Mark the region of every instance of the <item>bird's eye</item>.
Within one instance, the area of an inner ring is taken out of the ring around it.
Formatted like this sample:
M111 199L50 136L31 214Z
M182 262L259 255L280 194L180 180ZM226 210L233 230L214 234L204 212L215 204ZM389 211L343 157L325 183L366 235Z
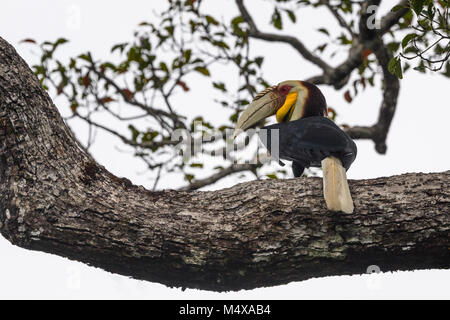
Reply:
M286 86L282 86L280 89L280 91L282 94L286 94L290 91L291 87L284 85Z

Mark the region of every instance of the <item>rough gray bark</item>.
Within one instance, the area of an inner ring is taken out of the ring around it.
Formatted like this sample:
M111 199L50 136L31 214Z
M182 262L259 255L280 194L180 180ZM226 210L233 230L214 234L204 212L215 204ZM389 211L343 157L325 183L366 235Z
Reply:
M353 215L327 212L322 195L321 181L317 178L255 181L212 192L192 192L172 191L150 192L108 172L80 148L36 78L11 46L0 37L0 233L12 243L25 248L53 253L121 274L169 285L214 290L236 290L283 284L315 277L361 273L370 265L377 265L384 271L450 267L449 242L450 220L449 210L450 194L450 172L427 174L410 174L369 180L349 181L356 209Z

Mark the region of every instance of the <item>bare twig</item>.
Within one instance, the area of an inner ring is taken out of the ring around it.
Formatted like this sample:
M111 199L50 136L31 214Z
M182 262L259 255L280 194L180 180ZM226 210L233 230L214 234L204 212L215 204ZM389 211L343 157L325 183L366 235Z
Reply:
M227 176L236 173L246 171L253 171L262 166L262 164L233 164L228 167L206 178L197 180L194 181L187 186L180 189L185 191L192 190L196 190L208 185L210 185Z
M383 35L391 30L392 27L397 24L402 17L409 11L409 1L407 0L402 0L397 3L397 5L401 5L406 7L402 8L394 12L390 12L385 15L381 20L380 25L381 26L378 32L379 35Z
M342 27L349 32L349 33L352 38L356 38L358 36L357 35L354 31L338 11L339 10L335 7L331 5L329 0L321 0L320 2L324 4L331 13L336 19L341 27Z
M286 43L290 45L294 48L307 60L313 63L318 66L327 74L332 68L323 60L319 57L315 55L309 50L305 46L298 38L291 36L262 32L258 29L253 19L249 13L242 0L236 0L236 3L239 9L242 16L247 23L249 27L248 33L250 37L267 41L272 42L281 42Z

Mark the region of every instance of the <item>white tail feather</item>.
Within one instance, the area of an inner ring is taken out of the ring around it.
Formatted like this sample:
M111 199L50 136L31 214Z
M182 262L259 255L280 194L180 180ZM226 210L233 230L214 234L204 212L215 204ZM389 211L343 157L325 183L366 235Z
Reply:
M341 211L345 213L352 213L354 209L353 201L350 192L347 180L345 168L342 165L341 161L334 157L328 157L322 160L324 196L329 211Z

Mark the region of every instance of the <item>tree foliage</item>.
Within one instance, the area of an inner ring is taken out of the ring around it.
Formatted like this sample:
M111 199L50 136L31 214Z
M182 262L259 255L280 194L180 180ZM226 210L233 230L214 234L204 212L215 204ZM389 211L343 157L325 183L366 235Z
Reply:
M410 67L409 61L415 61L415 65L414 70L421 72L431 71L436 72L440 71L445 77L450 77L450 35L449 12L450 2L443 0L436 1L430 0L414 0L410 2L410 9L405 16L405 24L399 24L399 28L409 31L403 38L400 44L396 45L398 55L392 58L390 65L390 70L401 78L402 72L402 68L406 70ZM407 7L406 5L398 5L391 10L395 11ZM401 64L401 60L405 61L404 67Z
M113 45L110 59L96 58L90 51L83 52L66 62L58 58L58 49L69 41L63 38L38 44L32 39L23 40L40 47L40 63L33 67L43 86L55 94L64 98L73 115L68 120L76 118L86 122L90 129L89 141L85 145L88 150L93 141L92 128L108 131L134 150L134 155L144 161L153 175L155 189L161 176L168 172L182 173L187 183L186 189L196 189L213 183L231 174L247 171L259 177L277 178L288 174L284 169L274 169L259 162L238 165L237 160L250 151L243 142L237 147L243 154L225 149L226 135L234 126L239 113L259 91L271 84L263 75L264 55L252 51L253 39L265 40L268 46L275 46L281 42L292 46L302 59L318 66L324 73L306 80L322 85L330 85L343 92L345 98L350 104L354 97L368 86L374 86L379 82L385 87L388 81L395 81L379 69L388 70L401 78L402 72L408 70L409 64L402 65L402 60L418 57L417 70L424 72L427 68L436 71L443 69L444 75L449 76L448 1L399 1L392 10L371 27L374 15L367 10L372 5L379 5L380 1L271 0L272 13L265 29L272 29L272 33L261 32L241 0L234 1L240 14L228 20L206 13L202 5L207 0L169 0L165 9L149 21L141 22L130 41ZM213 104L213 108L228 108L229 117L220 123L212 123L201 116L193 116L187 106L180 107L176 96L189 95L197 86L191 79L194 73L209 80L210 87L201 90L214 90L217 96ZM322 26L308 26L309 31L326 36L328 40L310 51L299 39L284 32L286 24L302 25L296 15L306 6L326 11L341 27L331 31ZM219 159L224 158L211 176L201 179L197 176L204 168L206 159L194 151L182 156L176 146L179 141L172 136L178 129L194 136L190 146L203 139L203 148L208 149L211 156ZM384 142L390 124L389 120L370 127L345 127L352 137L371 139L375 142L377 150L383 154L386 150ZM229 89L236 85L213 70L215 65L226 65L237 80L237 90ZM334 67L324 61L332 61L338 52L348 52L348 60ZM381 108L381 113L390 108L395 110L397 91L390 96L385 94L385 103L388 108ZM253 150L250 159L259 159L264 156L264 150ZM123 124L123 128L118 128L106 119L113 118ZM334 120L338 111L330 107L330 117ZM431 45L434 53L427 56L431 49L419 49ZM438 62L443 64L436 68L432 67Z

